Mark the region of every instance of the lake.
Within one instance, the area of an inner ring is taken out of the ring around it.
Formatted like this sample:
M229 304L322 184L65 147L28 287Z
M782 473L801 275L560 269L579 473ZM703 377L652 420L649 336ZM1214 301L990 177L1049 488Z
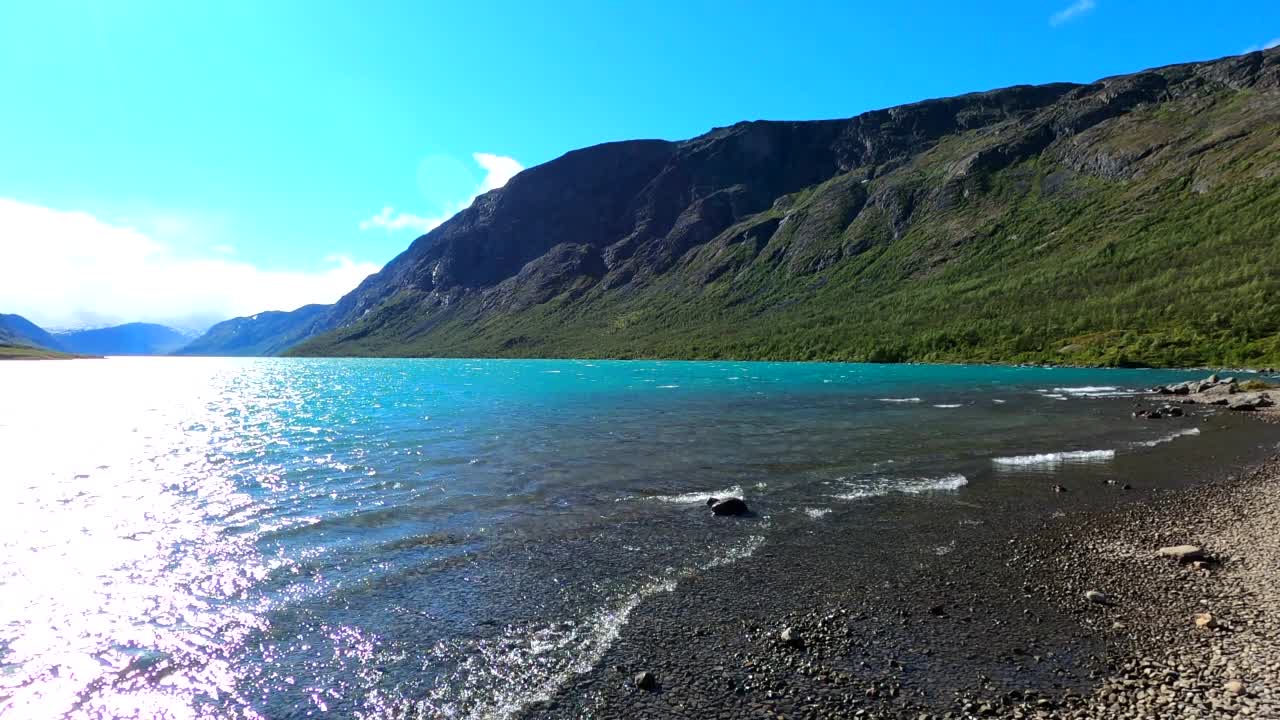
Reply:
M1258 456L1271 441L1238 417L1196 410L1184 418L1140 422L1130 416L1136 390L1200 376L1204 372L798 363L453 360L114 358L100 361L14 362L0 366L0 490L0 712L5 718L120 717L504 717L593 666L643 601L798 534L866 528L866 516L893 502L895 523L965 504L1011 512L1042 513L1053 487L1177 486L1214 467ZM704 503L709 496L743 496L754 513L742 518L711 517ZM1069 499L1086 507L1100 490Z

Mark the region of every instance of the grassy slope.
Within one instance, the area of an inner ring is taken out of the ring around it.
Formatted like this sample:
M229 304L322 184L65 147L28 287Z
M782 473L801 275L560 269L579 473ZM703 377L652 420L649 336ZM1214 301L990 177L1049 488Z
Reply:
M430 333L413 335L422 318L412 311L413 297L400 297L406 312L384 314L380 327L354 326L303 345L304 354L499 356L656 357L902 361L1022 361L1091 364L1280 364L1280 128L1270 107L1257 111L1251 92L1243 91L1161 105L1118 120L1078 141L1103 154L1142 158L1133 177L1112 180L1067 172L1055 149L966 183L967 194L918 214L896 240L885 214L869 206L849 227L831 219L834 193L821 186L791 197L792 227L807 219L832 224L820 243L791 248L789 233L779 232L764 249L714 242L686 254L678 268L629 293L592 291L572 301L567 295L518 314L479 314L468 303L443 315ZM888 184L906 193L938 193L954 160L982 145L982 137L953 137L866 187L872 193ZM707 269L727 263L730 269L704 285ZM778 208L748 221L758 222L783 213Z
M0 360L28 360L51 359L73 359L91 357L60 352L46 349L20 345L12 345L0 344Z

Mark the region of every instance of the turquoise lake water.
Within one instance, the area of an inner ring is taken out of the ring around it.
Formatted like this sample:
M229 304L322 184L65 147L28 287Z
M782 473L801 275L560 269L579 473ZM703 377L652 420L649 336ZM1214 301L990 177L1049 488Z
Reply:
M819 523L838 524L869 510L868 500L1029 503L1058 482L1143 479L1153 457L1188 468L1199 458L1237 457L1262 442L1202 416L1150 423L1130 418L1134 390L1205 374L1167 371L706 362L198 359L119 359L0 365L0 455L5 458L0 534L0 714L7 718L106 717L503 717L595 664L642 601ZM745 496L753 518L711 518L702 504L709 495Z

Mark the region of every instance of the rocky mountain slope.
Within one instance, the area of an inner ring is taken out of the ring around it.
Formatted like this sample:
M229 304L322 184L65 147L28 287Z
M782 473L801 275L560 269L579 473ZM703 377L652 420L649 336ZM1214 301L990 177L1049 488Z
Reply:
M291 312L269 311L249 317L234 318L214 325L204 334L174 353L178 355L261 356L276 355L326 328L317 324L334 306L317 304L308 305Z
M873 111L847 120L739 123L684 142L630 141L585 148L521 173L428 234L332 307L272 320L286 339L310 337L289 352L302 355L575 356L977 361L1016 360L1120 364L1245 363L1280 359L1280 49L1212 61L1172 66L1080 85L1021 86Z

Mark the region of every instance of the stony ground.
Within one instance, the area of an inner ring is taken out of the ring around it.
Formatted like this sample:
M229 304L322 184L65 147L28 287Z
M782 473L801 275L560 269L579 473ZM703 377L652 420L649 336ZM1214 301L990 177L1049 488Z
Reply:
M600 664L566 684L553 698L525 709L528 718L970 718L1280 718L1280 456L1257 467L1183 491L1159 493L1100 512L1053 516L1025 526L991 524L958 546L939 547L934 558L895 556L897 518L879 517L883 530L799 540L779 559L768 552L644 602ZM1208 559L1194 564L1157 556L1160 547L1184 544L1200 546ZM939 514L938 525L956 522Z
M1280 718L1280 460L1273 460L1242 477L1180 493L1155 504L1131 506L1116 515L1059 536L1033 537L1019 544L1030 576L1068 578L1052 588L1053 601L1061 605L1079 604L1082 624L1107 639L1109 663L1099 688L1071 703L1073 718ZM1186 544L1203 547L1209 561L1189 564L1155 556L1159 547ZM1107 594L1108 604L1080 602L1089 589Z

